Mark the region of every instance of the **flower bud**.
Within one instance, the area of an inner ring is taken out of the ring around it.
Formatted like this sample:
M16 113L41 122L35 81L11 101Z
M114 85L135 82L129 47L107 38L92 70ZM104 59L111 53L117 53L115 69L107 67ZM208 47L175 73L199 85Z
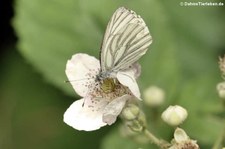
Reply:
M188 113L187 113L186 109L183 108L183 107L176 105L174 106L170 106L162 113L161 118L168 124L172 126L176 126L181 124L187 117Z
M123 110L121 114L122 118L125 120L125 124L133 131L136 132L140 132L145 128L147 124L146 123L146 119L144 114L137 105L133 104L128 104Z
M124 119L128 120L132 120L137 118L139 114L140 110L138 106L134 104L128 104L127 107L124 108L122 112L122 115Z
M217 87L218 94L220 98L225 99L225 82L222 82L218 84Z
M189 137L183 129L179 128L177 128L174 133L174 139L171 141L172 145L169 149L199 149L199 147L196 140L193 140L189 138Z
M165 99L165 95L164 91L160 88L155 86L152 86L148 88L143 92L144 100L145 103L150 106L157 106L161 105L164 101Z

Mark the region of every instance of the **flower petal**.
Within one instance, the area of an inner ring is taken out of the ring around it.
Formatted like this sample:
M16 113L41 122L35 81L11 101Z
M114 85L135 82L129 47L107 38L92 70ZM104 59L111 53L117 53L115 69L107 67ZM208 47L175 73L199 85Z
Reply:
M86 96L86 95L90 89L91 88L94 86L95 82L95 78L98 73L99 73L100 67L99 61L94 57L86 54L79 53L72 56L71 60L68 60L67 64L66 65L66 69L65 71L68 78L68 79L72 85L77 94L78 94L83 97Z
M127 95L124 95L115 99L107 105L103 111L103 122L107 123L109 125L113 124L116 120L118 115L120 114L122 110L125 105L126 101L130 99L131 97L132 96L125 94Z
M135 73L134 69L130 69L123 71L119 71L117 74L117 78L120 83L128 87L135 97L136 96L139 100L140 98L140 93L139 88L135 79Z
M64 122L75 129L80 130L90 131L99 129L101 127L107 125L107 124L102 121L102 116L103 116L102 112L105 107L105 106L107 103L103 100L92 102L94 100L89 98L84 98L74 102L67 110L64 114Z
M174 139L177 141L175 142L179 142L177 143L182 142L188 140L189 138L184 130L180 128L176 128L174 135Z

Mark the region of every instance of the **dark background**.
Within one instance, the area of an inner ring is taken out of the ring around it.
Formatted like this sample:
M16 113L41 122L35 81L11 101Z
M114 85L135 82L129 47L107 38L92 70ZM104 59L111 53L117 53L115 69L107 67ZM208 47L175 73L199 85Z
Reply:
M0 3L0 10L1 18L0 35L0 42L1 52L3 52L4 48L2 47L6 46L11 43L15 43L16 39L16 38L15 34L11 25L11 20L13 16L14 12L13 11L13 1L11 0L1 0Z

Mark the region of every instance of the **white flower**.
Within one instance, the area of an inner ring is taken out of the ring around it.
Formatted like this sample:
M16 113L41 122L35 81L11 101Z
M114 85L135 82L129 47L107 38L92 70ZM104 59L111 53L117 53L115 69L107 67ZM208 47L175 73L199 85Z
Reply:
M184 130L180 128L177 128L174 133L174 139L172 141L172 146L168 149L199 149L199 147L196 140L192 140L189 138Z
M139 75L140 69L136 64L132 66L127 70L118 72L113 79L109 78L103 80L100 83L96 78L100 71L100 65L99 61L95 58L86 54L79 53L72 56L71 60L68 60L66 67L66 74L75 91L79 95L83 98L74 102L67 110L64 114L64 122L74 128L78 130L92 131L98 129L103 126L113 124L116 120L117 117L121 112L127 100L133 99L134 96L140 100L140 94L138 86L136 82L136 77Z
M186 110L186 109L183 108L183 107L176 105L174 106L170 106L163 112L161 116L164 121L170 125L175 126L179 125L180 124L187 118L188 114Z
M165 95L164 91L160 88L156 86L150 86L149 88L145 89L143 93L144 99L144 101L147 105L152 106L157 106L161 105L164 101L165 99Z

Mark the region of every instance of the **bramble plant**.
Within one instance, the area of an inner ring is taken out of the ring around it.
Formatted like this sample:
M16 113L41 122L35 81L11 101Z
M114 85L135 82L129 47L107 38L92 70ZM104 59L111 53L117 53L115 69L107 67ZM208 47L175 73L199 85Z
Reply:
M196 140L190 139L184 130L178 127L184 122L188 115L187 110L182 107L177 105L168 107L162 114L161 116L164 122L176 128L174 132L174 138L169 142L158 138L149 130L145 114L139 105L138 100L140 97L140 93L136 83L132 83L132 81L128 81L124 84L114 78L108 78L99 83L95 76L99 74L100 68L99 61L93 57L86 54L76 54L67 62L66 73L70 82L77 93L84 98L74 102L67 110L64 115L64 122L78 130L92 131L106 125L110 125L116 122L117 116L120 115L124 122L124 131L129 131L125 134L133 133L133 135L142 135L143 139L155 144L162 149L199 149L199 146ZM151 108L160 106L163 102L165 97L164 91L158 87L152 86L144 91L145 96L144 97L145 104ZM139 66L136 64L129 68L128 75L135 79L139 76L141 71ZM223 81L217 85L218 93L222 100L225 101L225 86ZM221 147L225 136L225 131L215 144L213 149L217 149ZM219 66L223 76L225 72L225 57L219 59ZM82 76L85 79L81 80Z
M103 1L71 0L66 1L56 0L15 0L15 16L12 22L18 38L18 50L22 56L19 60L29 62L29 68L23 66L11 53L5 58L12 65L6 65L7 71L2 83L4 94L1 109L9 111L2 115L12 116L12 118L3 120L2 126L7 126L11 131L0 131L8 138L0 142L7 143L16 148L69 148L90 148L113 149L117 148L128 149L152 149L156 148L169 149L195 149L199 148L206 149L220 149L224 148L225 82L224 78L225 72L225 58L219 58L219 70L217 61L219 53L224 53L225 44L224 39L224 31L225 15L223 6L182 6L176 1L145 0L133 1L122 0L118 1L112 0ZM7 99L11 97L19 98L18 102ZM117 12L109 22L109 18L118 7ZM9 86L6 78L14 78ZM38 75L32 75L31 67Z
M161 116L164 122L176 128L174 132L174 138L169 142L158 138L149 130L145 114L137 102L140 100L140 92L136 80L140 75L141 67L136 62L146 51L151 42L151 36L147 33L149 32L140 16L137 16L135 12L121 7L114 13L108 25L103 42L101 52L100 62L93 57L81 53L73 55L71 59L67 62L66 69L68 80L72 85L75 91L83 98L74 102L67 110L64 115L64 122L78 130L92 131L100 128L106 125L111 125L116 122L117 116L120 115L124 122L124 124L129 130L144 136L151 142L155 144L162 149L199 149L199 146L196 141L189 138L184 130L178 127L184 122L188 115L188 113L186 109L178 105L170 106L163 112ZM154 86L144 90L144 101L150 108L159 106L164 103L165 94L163 90ZM220 98L224 98L225 92L224 82L217 85ZM223 77L225 73L225 60L220 58L219 65ZM214 146L215 149L222 145L220 142ZM145 37L149 36L149 40ZM225 138L223 134L222 139Z
M108 25L103 42L103 45L101 53L100 62L93 57L86 54L79 53L72 56L71 60L68 60L66 67L66 73L69 81L72 85L75 91L83 98L74 102L67 110L64 115L64 122L78 130L92 131L100 128L106 125L111 125L116 122L117 116L120 115L124 122L127 131L130 131L142 135L151 142L155 144L162 149L199 149L199 146L196 140L191 140L184 130L178 127L184 122L188 115L188 111L184 108L178 105L170 106L163 112L161 116L164 122L174 127L175 126L174 137L170 142L158 138L149 130L145 114L139 105L140 93L136 80L140 76L141 68L136 62L139 59L134 59L136 56L141 57L147 49L151 42L146 36L151 37L142 19L134 12L121 7L114 13ZM144 91L144 98L145 104L151 108L154 107L158 107L163 104L165 96L164 91L158 87L152 86ZM220 97L224 98L225 85L220 83L217 88L219 92ZM219 64L223 77L225 73L225 60L221 58ZM213 148L218 148L220 143Z

